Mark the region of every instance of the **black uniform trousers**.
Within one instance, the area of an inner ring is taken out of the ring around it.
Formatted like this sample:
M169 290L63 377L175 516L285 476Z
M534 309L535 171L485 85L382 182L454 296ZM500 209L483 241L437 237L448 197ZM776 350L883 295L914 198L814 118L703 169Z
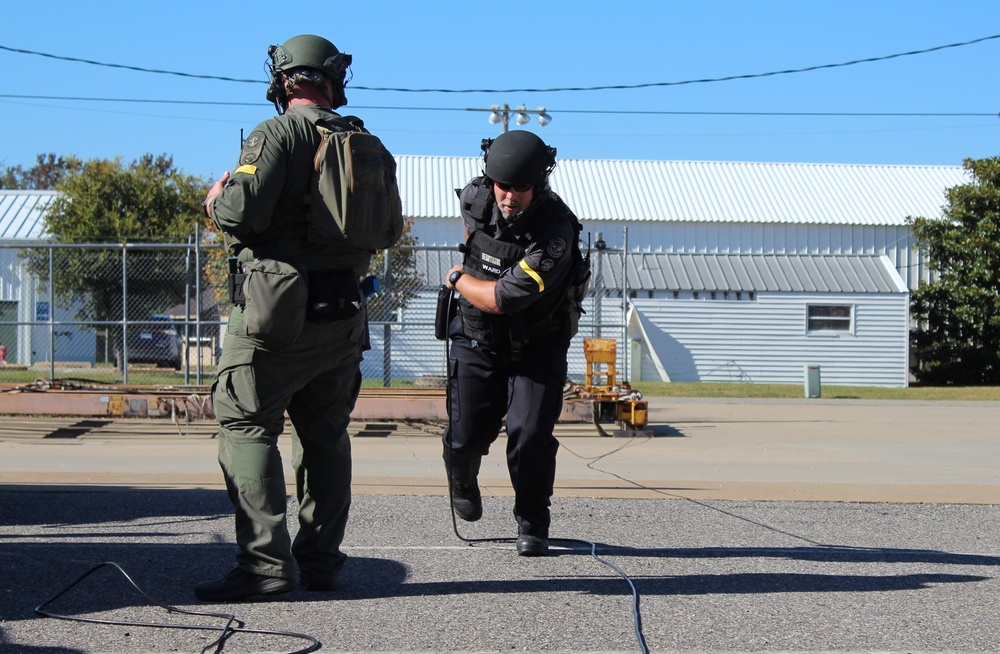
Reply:
M498 437L506 415L507 446L506 451L509 474L515 494L514 514L521 534L548 537L550 499L553 493L558 443L552 432L561 412L567 371L568 339L560 332L525 344L522 357L513 361L507 348L492 349L470 340L463 334L461 315L451 323L449 362L449 426L444 435L444 455L454 482L475 481L481 460Z

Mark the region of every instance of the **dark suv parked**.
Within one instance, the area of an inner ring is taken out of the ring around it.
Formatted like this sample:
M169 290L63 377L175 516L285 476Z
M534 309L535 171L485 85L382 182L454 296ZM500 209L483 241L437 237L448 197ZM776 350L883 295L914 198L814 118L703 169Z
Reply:
M173 322L169 316L161 314L155 314L147 321L131 326L128 344L128 359L130 363L150 363L175 369L180 369L182 364L182 347L181 338Z

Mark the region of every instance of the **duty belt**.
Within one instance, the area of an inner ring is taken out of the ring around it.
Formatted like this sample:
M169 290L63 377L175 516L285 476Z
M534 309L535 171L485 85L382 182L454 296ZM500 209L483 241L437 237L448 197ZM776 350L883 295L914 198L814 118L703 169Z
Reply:
M324 322L348 318L357 314L363 305L362 294L357 275L350 269L338 270L312 270L305 272L308 284L307 321ZM244 288L246 277L242 265L235 256L228 259L230 271L228 285L231 303L243 307L246 303Z

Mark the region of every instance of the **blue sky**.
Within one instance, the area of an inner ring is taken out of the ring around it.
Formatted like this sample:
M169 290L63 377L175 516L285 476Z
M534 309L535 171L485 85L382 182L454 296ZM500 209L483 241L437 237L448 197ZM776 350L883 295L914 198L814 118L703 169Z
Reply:
M993 0L688 1L479 3L464 1L246 2L222 5L190 2L142 3L108 0L96 2L5 2L0 46L135 67L257 81L226 82L90 65L0 50L6 81L0 89L0 166L31 166L39 153L132 160L146 153L167 153L188 174L215 178L236 162L241 134L275 113L264 98L266 47L300 33L321 34L355 57L348 106L396 154L477 156L480 139L500 133L483 110L494 104L546 108L553 122L542 128L534 120L527 126L557 148L560 158L961 165L963 159L996 156L1000 142L1000 38L918 55L806 72L720 82L584 91L535 91L517 90L649 84L755 74L833 64L927 49L1000 34L1000 2ZM704 112L974 114L970 116L776 116L708 115ZM474 93L368 91L359 86L414 89L483 89ZM104 98L114 101L57 100L53 97ZM650 114L642 112L699 112L703 115ZM171 100L177 104L127 101Z

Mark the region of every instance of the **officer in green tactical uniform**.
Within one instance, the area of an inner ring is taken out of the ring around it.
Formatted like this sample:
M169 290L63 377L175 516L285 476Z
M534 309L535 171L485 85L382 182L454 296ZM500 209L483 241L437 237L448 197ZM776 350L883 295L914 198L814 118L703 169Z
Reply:
M513 511L518 530L515 549L520 556L545 556L549 551L550 499L553 493L558 442L552 431L562 409L563 389L567 376L567 349L578 324L582 266L578 244L580 225L575 215L548 186L548 177L555 165L555 151L534 134L519 129L483 142L485 172L459 191L466 238L464 263L449 270L445 285L459 292L457 312L449 327L449 426L444 436L444 457L455 514L467 521L476 521L482 516L482 502L477 480L481 462L505 423L507 464L515 496Z
M219 426L219 461L234 510L237 545L236 568L223 577L195 585L195 596L204 601L239 601L251 596L280 594L300 586L309 591L333 591L346 557L340 550L351 500L351 450L347 427L361 385L360 365L368 336L364 298L358 282L368 271L371 253L348 242L317 237L310 224L309 200L314 161L321 139L318 125L336 131L362 131L360 119L343 117L332 111L346 104L345 85L352 58L321 37L302 34L268 50L272 80L267 95L280 114L259 124L244 142L235 171L223 175L208 191L204 209L223 234L232 254L230 287L233 302L212 399ZM293 543L286 525L286 490L278 444L286 412L292 423L292 462L295 474L299 529Z

